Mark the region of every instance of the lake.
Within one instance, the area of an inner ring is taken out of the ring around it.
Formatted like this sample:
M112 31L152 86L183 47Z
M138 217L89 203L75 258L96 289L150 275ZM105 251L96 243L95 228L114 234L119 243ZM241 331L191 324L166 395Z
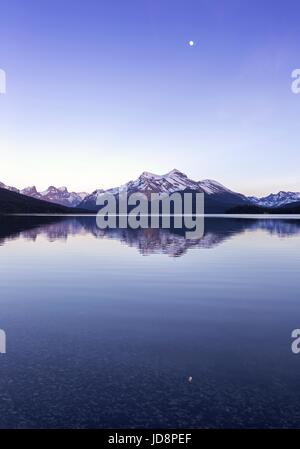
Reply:
M231 428L300 427L300 356L291 351L291 331L300 327L300 220L295 217L265 218L249 217L206 217L204 238L194 241L186 240L182 233L158 229L136 230L99 230L94 217L26 217L0 217L0 328L6 332L7 352L0 355L0 428Z

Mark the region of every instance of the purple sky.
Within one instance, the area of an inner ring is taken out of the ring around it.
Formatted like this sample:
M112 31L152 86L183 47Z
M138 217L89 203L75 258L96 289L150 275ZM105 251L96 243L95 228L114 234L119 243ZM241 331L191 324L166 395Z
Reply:
M0 181L22 188L34 184L41 190L50 185L66 185L73 190L91 191L97 188L116 186L136 177L144 170L164 174L175 167L197 180L208 178L215 179L233 189L248 194L263 194L280 190L300 190L299 168L300 162L300 135L299 130L300 96L291 92L291 72L300 66L300 5L298 0L132 0L25 0L2 0L0 19L0 67L7 73L7 95L0 95L0 141L1 163ZM196 43L193 47L188 46L191 39Z

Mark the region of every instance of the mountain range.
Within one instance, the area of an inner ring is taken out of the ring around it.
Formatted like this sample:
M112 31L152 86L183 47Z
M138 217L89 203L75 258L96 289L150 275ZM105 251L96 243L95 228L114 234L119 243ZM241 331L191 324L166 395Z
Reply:
M100 188L89 194L85 192L69 192L67 187L60 187L50 186L44 191L39 192L35 186L25 188L20 190L16 187L8 186L0 182L0 188L3 197L3 190L10 191L16 195L20 195L21 200L17 203L20 205L25 196L46 203L50 203L68 208L75 208L94 212L97 210L96 201L98 195L105 192L117 195L127 189L128 195L138 192L144 193L150 198L151 193L197 192L202 192L205 196L205 212L210 213L243 212L256 213L269 211L274 212L278 212L275 209L279 208L286 212L295 213L300 207L300 193L283 191L260 198L254 196L250 197L234 191L213 180L205 180L197 181L190 179L187 175L176 169L174 169L163 175L159 175L147 172L143 172L136 180L132 180L121 186L105 190ZM0 213L3 208L0 200ZM16 200L17 196L13 196L12 200ZM51 207L43 205L43 209ZM35 203L34 210L38 207Z
M292 203L296 202L300 202L300 193L298 192L289 192L281 191L276 194L273 194L273 193L269 195L264 197L258 198L254 196L253 197L249 197L249 200L254 204L259 206L268 207L278 207L286 205Z
M63 214L67 214L74 213L74 208L68 208L64 206L57 204L52 203L28 196L22 194L13 190L0 187L0 214ZM78 209L78 210L80 214L80 209Z
M194 181L187 177L187 175L174 168L173 170L164 175L158 175L148 172L144 172L135 180L115 188L109 189L105 191L100 189L96 190L86 197L78 206L83 209L97 210L96 201L98 195L105 192L117 195L126 190L128 195L139 192L144 194L150 198L151 193L167 193L169 194L177 192L201 192L205 194L205 209L206 213L217 213L226 212L226 210L235 206L251 204L247 197L239 193L234 192L217 182L212 180Z
M0 188L6 189L24 195L37 199L57 204L68 207L75 207L79 205L82 201L89 193L81 192L77 193L68 191L67 187L58 187L50 186L44 191L38 192L35 186L27 187L21 190L14 187L8 186L1 182L0 183Z

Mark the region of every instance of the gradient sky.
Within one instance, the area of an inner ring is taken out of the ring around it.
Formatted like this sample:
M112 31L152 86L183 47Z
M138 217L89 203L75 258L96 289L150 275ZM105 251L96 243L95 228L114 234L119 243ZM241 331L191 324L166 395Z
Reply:
M7 95L0 95L0 150L1 160L0 181L22 188L34 184L41 190L50 185L65 185L76 191L90 191L102 187L109 188L136 178L143 170L161 174L177 167L195 180L213 178L234 190L249 194L264 194L281 190L300 190L299 168L300 164L300 96L291 92L291 71L300 67L300 0L7 0L1 0L0 27L0 68L7 72ZM189 39L195 42L194 48L188 45Z

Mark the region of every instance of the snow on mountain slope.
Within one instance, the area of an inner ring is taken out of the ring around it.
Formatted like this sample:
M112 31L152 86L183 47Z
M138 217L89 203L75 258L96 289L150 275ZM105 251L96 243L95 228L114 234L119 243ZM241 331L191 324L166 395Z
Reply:
M159 175L148 172L144 172L135 180L115 188L108 189L104 192L115 195L127 191L128 195L139 192L139 193L143 193L149 197L153 193L161 194L165 193L169 194L186 190L205 193L210 199L210 203L214 200L220 201L231 206L245 202L250 203L244 195L234 192L215 181L210 180L198 181L193 180L187 177L187 175L174 168L173 170L163 175ZM89 194L79 206L88 209L95 209L96 205L97 196L105 191L101 190L97 190L90 195Z
M47 190L40 192L38 192L35 186L31 186L33 187L28 187L24 189L19 192L28 196L57 204L70 207L76 207L88 194L84 192L77 193L68 191L67 187L61 187L57 188L53 186L49 186Z
M291 203L300 201L300 192L289 192L281 191L276 194L271 194L267 196L261 198L253 197L249 197L249 199L253 204L266 207L277 207L285 205Z
M71 207L75 207L89 194L82 192L78 193L74 192L69 192L66 186L57 188L53 186L49 186L47 190L40 193L42 199L51 202Z
M81 208L89 210L95 210L96 206L96 203L97 197L101 194L106 192L102 189L98 189L89 194L77 205L80 209Z
M1 188L12 191L18 193L19 193L19 190L17 188L10 186L5 185L4 183L0 182L0 188Z
M96 190L91 194L86 197L80 205L80 207L88 208L91 207L95 207L98 194L104 193L111 193L109 194L117 195L126 191L128 195L139 192L145 194L150 197L151 193L167 193L169 194L177 191L181 191L187 189L191 189L197 191L202 191L199 187L198 182L190 180L187 176L178 170L175 169L164 175L158 175L148 172L144 172L134 181L130 181L123 185L113 188L111 188L105 191L102 189Z
M138 178L118 187L112 188L107 190L99 189L90 194L83 192L69 192L66 186L57 188L53 186L49 186L47 190L39 192L34 185L21 190L0 182L0 188L23 194L33 198L40 199L57 204L70 207L75 207L79 206L88 209L95 210L97 196L101 193L107 192L116 195L126 190L129 195L136 192L140 192L146 194L149 198L152 193L166 193L170 194L174 192L186 190L206 193L206 203L217 201L227 205L233 206L236 204L253 204L265 207L277 207L284 206L290 203L300 202L300 192L289 192L283 191L260 198L254 196L248 197L233 191L216 181L207 179L199 181L192 180L185 174L176 169L174 169L163 175L159 175L144 171Z
M120 187L110 189L109 188L107 192L114 194L124 191L126 189L129 194L136 192L141 192L146 194L155 193L170 193L183 190L188 189L199 191L199 186L197 182L191 180L183 173L176 169L174 169L166 174L162 175L158 175L147 172L143 172L135 181L130 181L126 184Z
M39 193L35 186L30 186L20 190L14 187L8 186L1 182L0 183L0 188L1 188L25 195L34 198L46 201L65 206L70 207L75 207L82 202L84 198L89 194L85 192L69 192L66 186L57 188L53 186L48 187L48 189Z
M42 197L42 196L37 190L35 186L30 186L32 187L28 187L21 190L20 193L22 193L24 195L39 199L43 198Z
M207 179L208 180L203 180L198 182L199 186L208 194L214 194L227 192L234 193L236 193L227 188L223 185L220 183L216 181Z

